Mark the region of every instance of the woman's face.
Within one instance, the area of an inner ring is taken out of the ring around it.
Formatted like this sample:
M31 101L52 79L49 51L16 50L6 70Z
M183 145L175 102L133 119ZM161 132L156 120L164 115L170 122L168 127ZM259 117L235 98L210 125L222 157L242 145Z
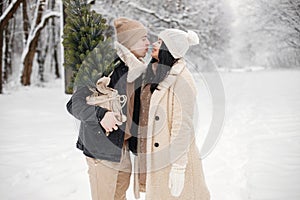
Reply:
M163 40L159 39L151 45L153 45L153 47L152 51L151 56L157 60L158 60L158 56L160 47L161 47L162 41Z

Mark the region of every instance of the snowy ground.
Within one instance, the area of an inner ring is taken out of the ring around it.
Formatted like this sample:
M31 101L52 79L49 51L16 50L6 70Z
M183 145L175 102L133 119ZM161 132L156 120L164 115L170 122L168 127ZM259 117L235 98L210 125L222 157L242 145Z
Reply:
M213 200L296 200L300 199L300 94L300 71L255 71L257 72L234 73L222 73L226 97L226 118L222 136L213 152L203 160L206 179ZM65 104L70 97L63 94L62 80L49 84L45 88L35 87L23 87L0 96L0 123L1 127L0 154L0 189L1 199L10 200L62 200L77 200L90 199L87 171L87 167L83 155L74 147L77 138L78 124L66 111ZM209 116L211 106L207 106L200 115L200 119L204 116ZM131 187L128 192L128 200L134 199ZM205 86L198 81L200 91L206 91ZM209 99L203 99L203 103L209 104ZM206 123L205 119L200 123Z

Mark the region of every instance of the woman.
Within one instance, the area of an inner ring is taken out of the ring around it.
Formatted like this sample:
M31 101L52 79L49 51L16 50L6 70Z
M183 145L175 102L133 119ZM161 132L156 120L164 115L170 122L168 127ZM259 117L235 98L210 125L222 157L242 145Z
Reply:
M205 200L210 199L210 195L206 186L198 150L195 143L193 124L193 118L196 95L196 90L193 78L187 67L183 57L191 45L199 44L199 39L196 33L192 31L185 32L177 29L168 29L163 31L158 35L159 39L153 45L152 56L153 58L147 69L144 80L141 93L141 104L139 126L138 162L137 166L139 171L138 176L135 181L135 192L137 199L140 191L146 192L146 199L165 200L173 199L190 200Z

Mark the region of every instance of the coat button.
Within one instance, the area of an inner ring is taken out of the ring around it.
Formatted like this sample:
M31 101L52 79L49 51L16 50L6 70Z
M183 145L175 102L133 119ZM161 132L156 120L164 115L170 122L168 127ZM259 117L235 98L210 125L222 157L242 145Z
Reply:
M155 144L154 142L154 146L157 147L159 146L159 143L156 142Z
M159 116L155 116L155 120L158 121L159 120Z

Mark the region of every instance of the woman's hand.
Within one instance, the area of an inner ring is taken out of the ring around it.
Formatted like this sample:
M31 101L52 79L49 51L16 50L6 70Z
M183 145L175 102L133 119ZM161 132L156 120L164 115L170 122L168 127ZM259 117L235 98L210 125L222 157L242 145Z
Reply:
M186 166L181 166L177 164L173 164L169 175L169 187L171 195L175 197L179 197L184 187L185 174L185 170Z

